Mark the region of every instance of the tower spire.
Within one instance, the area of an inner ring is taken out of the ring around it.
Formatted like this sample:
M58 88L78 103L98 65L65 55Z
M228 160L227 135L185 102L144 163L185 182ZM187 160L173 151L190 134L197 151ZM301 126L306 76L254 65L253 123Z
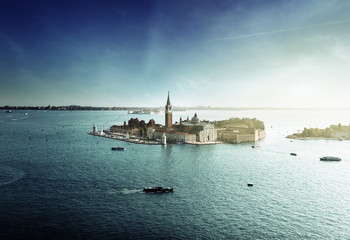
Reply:
M170 101L170 93L168 90L168 94L167 103L165 107L165 127L167 128L171 128L172 126L172 107Z
M168 91L168 93L167 104L165 105L171 105L170 100L170 91Z

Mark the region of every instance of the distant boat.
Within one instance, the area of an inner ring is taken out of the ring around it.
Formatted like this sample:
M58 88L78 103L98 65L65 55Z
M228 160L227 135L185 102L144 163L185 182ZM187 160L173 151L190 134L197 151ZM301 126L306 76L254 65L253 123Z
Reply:
M154 112L152 111L145 110L147 111L143 110L132 110L128 111L128 114L154 114Z
M290 155L294 156L298 156L297 155L296 153L290 153Z
M123 147L112 147L111 150L116 151L123 151L126 149Z
M341 158L337 157L329 156L325 156L327 157L321 157L320 160L323 161L341 161Z
M255 184L252 183L247 183L247 186L251 187Z
M173 192L173 188L167 187L158 187L155 186L151 187L147 187L142 190L145 192L153 192L158 193Z
M261 146L258 145L253 145L252 148L257 148Z
M11 110L7 110L4 112L8 113L12 113L12 111Z

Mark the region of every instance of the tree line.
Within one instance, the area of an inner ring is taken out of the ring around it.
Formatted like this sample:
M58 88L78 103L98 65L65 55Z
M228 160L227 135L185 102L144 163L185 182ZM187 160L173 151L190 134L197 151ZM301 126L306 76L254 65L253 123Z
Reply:
M248 126L249 129L260 129L264 130L265 128L264 122L255 118L240 118L234 117L236 118L231 118L227 120L215 121L212 123L214 124L216 128L220 128L227 127L231 125L244 125Z
M350 132L350 123L348 126L344 125L341 125L340 123L336 125L329 125L331 126L324 129L314 128L307 128L305 127L301 133L294 133L292 136L300 138L301 137L305 138L306 137L319 137L330 138L332 135L332 133L341 131L346 132Z

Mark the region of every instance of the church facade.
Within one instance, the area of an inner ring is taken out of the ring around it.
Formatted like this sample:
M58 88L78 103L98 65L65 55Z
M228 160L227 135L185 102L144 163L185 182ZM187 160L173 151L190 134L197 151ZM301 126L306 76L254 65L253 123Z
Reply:
M169 91L167 101L165 108L165 126L154 128L149 128L147 131L147 138L154 140L161 140L165 137L167 143L211 143L217 141L217 130L215 129L213 124L211 124L207 121L200 121L196 113L191 120L187 119L184 122L181 117L179 122L174 124L172 122L172 107L170 101L170 96Z

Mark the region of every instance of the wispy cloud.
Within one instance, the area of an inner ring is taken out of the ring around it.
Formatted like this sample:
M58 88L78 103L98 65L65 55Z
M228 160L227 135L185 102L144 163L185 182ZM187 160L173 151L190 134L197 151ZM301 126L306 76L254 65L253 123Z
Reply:
M247 34L240 35L227 37L209 40L213 42L218 41L232 40L246 38L262 36L266 35L282 33L287 32L298 31L300 30L313 28L323 26L330 25L334 25L350 23L350 18L349 20L339 21L326 22L317 24L315 24L300 26L292 28L289 28L272 31L260 32L255 33Z

